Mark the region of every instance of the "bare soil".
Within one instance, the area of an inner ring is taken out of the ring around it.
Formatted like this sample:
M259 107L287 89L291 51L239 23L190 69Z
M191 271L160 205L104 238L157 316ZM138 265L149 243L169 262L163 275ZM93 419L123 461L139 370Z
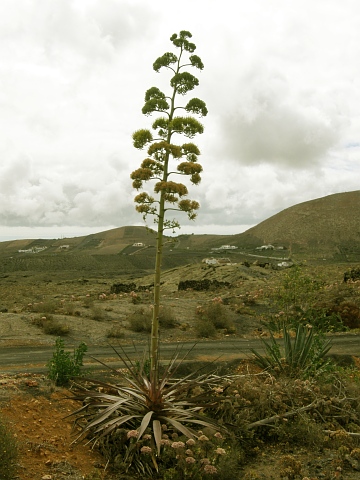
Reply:
M22 376L0 377L0 410L2 417L7 419L16 438L19 448L18 478L22 480L49 479L77 479L90 478L93 473L100 472L100 476L94 478L101 478L104 463L102 457L88 446L83 444L72 447L72 421L63 418L79 407L77 403L67 398L70 394L65 389L53 388L46 379L41 376L26 374Z

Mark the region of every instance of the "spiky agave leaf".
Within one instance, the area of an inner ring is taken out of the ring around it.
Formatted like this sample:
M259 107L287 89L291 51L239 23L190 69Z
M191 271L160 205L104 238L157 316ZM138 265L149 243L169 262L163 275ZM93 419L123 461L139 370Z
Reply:
M117 355L125 365L128 373L117 370L95 358L101 364L116 372L121 379L121 384L112 384L92 379L81 379L87 382L93 387L102 387L103 391L90 390L81 384L75 384L76 390L73 399L83 402L83 406L68 416L76 416L74 423L81 431L73 442L77 442L90 435L90 442L96 443L103 437L109 435L119 427L126 427L137 431L137 440L140 440L146 431L150 430L157 453L160 456L162 430L161 425L165 424L190 438L196 437L195 426L210 427L220 430L226 430L213 419L205 417L201 412L204 408L214 406L216 400L214 396L204 393L194 396L188 395L194 387L202 387L210 391L214 387L231 380L231 376L217 376L213 374L200 373L200 369L179 379L173 377L181 364L191 351L193 347L179 361L180 349L176 350L156 383L151 381L143 368L138 368L122 348L121 353L112 346ZM156 466L156 459L152 460ZM146 361L144 356L142 362Z
M321 341L319 345L315 342L316 338L312 330L301 324L299 324L297 328L295 337L292 341L289 329L283 326L283 337L284 343L283 352L285 364L282 359L282 352L278 343L271 333L270 341L262 340L266 352L265 356L253 349L250 351L254 354L256 363L264 369L274 370L276 369L282 373L296 374L300 372L302 375L306 375L308 371L319 368L319 362L323 361L325 356L330 350L332 345L331 340L325 341Z

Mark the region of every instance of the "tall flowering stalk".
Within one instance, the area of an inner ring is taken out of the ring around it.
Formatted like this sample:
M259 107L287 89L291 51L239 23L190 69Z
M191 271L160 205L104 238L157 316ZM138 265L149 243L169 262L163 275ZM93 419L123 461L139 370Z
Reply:
M152 126L152 130L144 129L135 131L132 138L134 147L138 149L147 148L147 156L142 162L140 167L130 174L134 188L141 191L145 182L152 183L153 193L143 191L135 197L136 209L146 221L148 215L152 215L157 226L154 290L154 303L151 334L150 356L151 364L151 382L155 387L158 382L159 332L160 286L164 230L169 229L173 230L181 226L176 219L167 219L167 211L181 211L186 213L189 219L194 220L199 206L198 202L187 198L188 190L185 184L174 180L181 176L188 176L191 183L197 186L201 179L202 166L197 162L200 151L196 145L190 142L177 144L173 143L175 137L180 139L184 136L191 139L197 134L203 133L203 125L195 118L186 114L194 114L201 117L207 115L206 103L197 98L192 98L185 104L177 104L176 100L194 89L199 83L199 79L184 69L188 67L202 70L204 66L200 58L193 54L197 46L188 40L193 36L187 31L181 31L179 35L173 34L170 39L177 50L177 54L166 52L154 62L153 69L158 73L163 67L171 73L170 85L171 89L168 96L155 86L146 91L142 113L147 116L154 114L159 114ZM178 161L176 168L172 169L169 164L173 160Z
M81 407L70 415L76 416L75 423L80 432L75 442L89 436L93 444L120 436L123 428L129 428L128 436L115 444L116 456L121 458L127 470L137 466L142 473L147 458L154 469L159 470L158 460L163 446L167 446L168 440L162 437L164 428L169 428L173 435L178 434L195 441L197 434L194 428L207 428L227 431L215 420L204 415L205 408L213 408L219 399L214 396L214 389L231 381L229 377L203 373L200 369L181 378L176 377L178 369L191 350L180 359L180 350L176 349L168 365L159 373L159 321L161 265L164 230L179 228L178 220L166 218L169 211L181 211L186 213L190 219L195 219L199 203L187 198L188 191L185 184L174 181L178 176L187 177L192 184L199 184L202 168L197 161L200 152L197 146L191 142L177 144L173 143L175 137L185 136L191 139L198 133L203 133L203 126L193 116L179 116L178 111L204 116L208 113L205 103L197 98L192 98L183 106L174 103L198 85L198 79L183 69L187 67L203 69L201 59L193 53L196 47L189 40L191 33L182 30L179 35L173 34L170 40L178 50L178 55L168 52L154 62L153 66L155 71L165 68L173 73L170 80L171 92L168 97L155 86L146 92L143 110L144 115L160 114L152 125L152 130L138 130L133 135L134 147L141 149L147 146L147 155L140 167L131 174L134 188L140 190L145 182L151 182L153 189L152 195L144 191L135 196L136 208L146 220L148 215L152 215L157 226L157 239L153 314L151 335L150 372L148 372L145 358L138 364L130 359L122 348L114 351L125 365L125 371L114 369L95 358L98 362L111 369L115 375L121 378L121 383L107 383L87 378L87 384L77 386L74 398L82 403ZM188 469L194 462L194 457L185 451L184 464ZM214 465L200 466L205 470L214 470ZM172 160L178 161L175 169L169 164ZM150 443L142 444L145 440Z

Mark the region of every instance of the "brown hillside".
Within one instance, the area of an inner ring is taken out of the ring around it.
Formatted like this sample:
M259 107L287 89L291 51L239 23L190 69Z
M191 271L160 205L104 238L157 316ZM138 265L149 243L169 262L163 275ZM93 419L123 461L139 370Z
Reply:
M303 254L308 258L326 258L338 261L360 261L360 190L331 195L292 206L271 217L243 233L236 235L186 235L182 234L166 243L166 254L163 267L169 268L197 261L193 255L211 256L215 254L212 248L224 245L233 245L239 248L231 252L233 256L242 252L257 254L256 247L266 244L285 247L287 254ZM149 268L153 256L157 233L142 226L126 226L86 236L51 240L37 239L0 242L0 257L7 258L8 265L3 264L3 271L11 270L38 269L33 263L44 262L43 269L48 268L48 262L44 257L50 257L53 263L58 261L67 262L75 268L86 268L82 265L88 256L98 269L98 260L91 257L105 256L122 255L122 263L131 264L133 268ZM39 247L47 247L35 256L24 253L19 254L18 250ZM145 246L133 247L133 243L141 243ZM58 267L63 269L69 267L64 264ZM27 265L17 265L21 261ZM280 256L276 251L273 255Z
M356 252L360 246L360 191L355 191L330 195L317 199L301 203L286 209L253 227L242 234L236 236L239 243L251 244L250 243L283 245L287 247L296 247L300 249L316 249L341 253L345 250Z

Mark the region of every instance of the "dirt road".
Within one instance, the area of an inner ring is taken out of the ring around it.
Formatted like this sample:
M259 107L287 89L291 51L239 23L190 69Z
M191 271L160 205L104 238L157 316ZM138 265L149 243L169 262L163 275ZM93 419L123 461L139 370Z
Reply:
M263 345L260 339L242 339L230 338L225 340L203 341L196 344L192 342L180 343L162 343L161 348L161 359L168 360L173 356L177 349L181 348L180 359L188 352L186 361L197 362L213 361L220 362L230 362L237 359L247 358L251 353L251 348L263 352ZM8 346L0 348L0 373L22 373L26 372L43 373L47 371L46 364L52 358L53 347L41 346L25 346L19 347ZM360 356L360 335L342 334L330 337L333 343L329 354L342 357ZM89 367L101 366L92 357L110 364L115 368L122 367L122 363L110 346L89 346L88 353L85 359L85 364ZM136 346L128 345L122 346L123 350L132 360L141 359L146 344ZM70 345L68 351L72 350Z

